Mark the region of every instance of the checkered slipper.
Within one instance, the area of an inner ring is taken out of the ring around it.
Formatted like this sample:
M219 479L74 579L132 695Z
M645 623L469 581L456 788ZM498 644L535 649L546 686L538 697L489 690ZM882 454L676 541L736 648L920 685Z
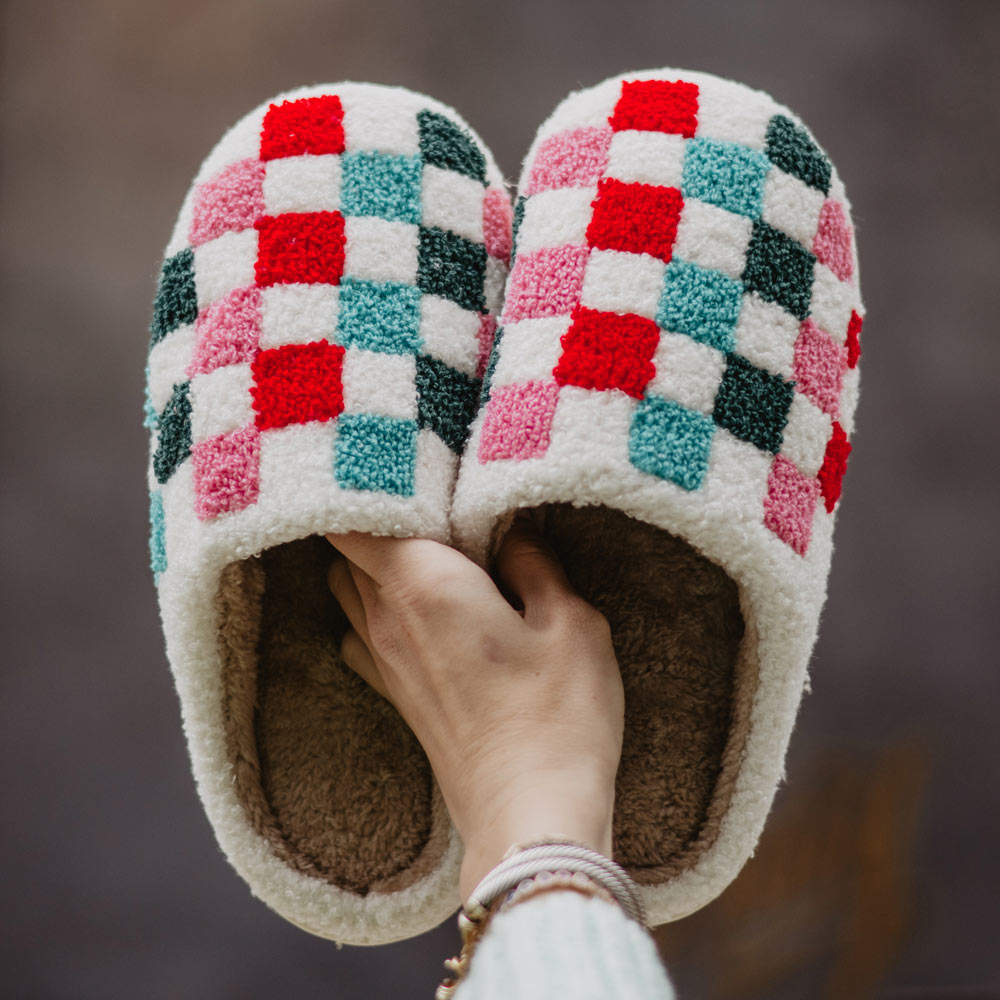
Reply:
M642 886L650 918L657 923L682 917L710 901L735 877L755 846L779 779L825 594L833 525L858 391L858 334L862 323L854 241L843 186L826 156L794 115L762 93L704 74L662 70L623 76L569 97L542 127L527 158L515 213L515 253L482 406L463 460L453 510L456 542L482 561L517 507L541 507L547 533L579 592L604 612L611 625L626 687L626 739L619 773L614 831L616 855Z
M448 513L459 455L475 412L510 249L510 202L492 157L453 110L401 89L345 84L294 91L252 112L225 135L199 171L167 249L154 308L148 371L152 556L166 638L199 791L220 844L255 893L288 919L314 933L350 943L377 943L419 933L455 909L460 849L424 754L397 713L342 664L336 652L347 623L325 586L331 550L319 535L332 530L449 539Z

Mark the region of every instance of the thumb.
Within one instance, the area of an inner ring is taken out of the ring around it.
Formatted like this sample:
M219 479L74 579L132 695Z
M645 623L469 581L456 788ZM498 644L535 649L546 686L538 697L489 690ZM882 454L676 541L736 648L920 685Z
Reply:
M554 552L529 519L519 517L505 536L497 555L496 568L502 582L524 605L526 618L534 616L554 599L572 595L577 596Z

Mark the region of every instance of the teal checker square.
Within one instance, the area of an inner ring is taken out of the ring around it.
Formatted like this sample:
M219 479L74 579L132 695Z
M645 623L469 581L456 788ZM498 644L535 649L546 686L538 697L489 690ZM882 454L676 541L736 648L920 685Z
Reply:
M629 438L629 456L632 464L642 471L672 482L686 490L693 491L700 488L706 475L715 427L712 419L689 409L676 402L652 394L641 401L633 414Z
M702 267L675 257L667 266L662 294L656 319L657 323L662 329L687 335L700 342L724 352L732 351L735 343L735 328L739 317L743 292L742 284L720 272Z
M167 564L165 542L165 521L162 494L159 490L155 490L150 493L150 508L149 512L150 526L150 537L149 541L150 553L150 563L155 582L158 583L160 575L166 570Z
M687 143L682 176L682 193L685 199L695 198L744 216L759 218L762 211L764 184L771 162L764 154L737 143L695 137Z
M486 272L487 254L485 247L448 231L434 227L421 227L419 233L418 268L418 285L422 291L443 297L470 311L482 312L487 311L483 286Z
M337 482L342 488L382 492L403 496L414 495L418 429L414 421L370 414L343 414L338 418L334 465Z
M416 353L422 342L420 334L420 290L410 285L394 282L379 282L353 278L343 278L339 290L337 340L343 347L354 347L376 352L399 354Z
M419 148L425 162L441 168L458 172L486 184L486 163L485 156L469 133L445 116L428 110L423 110L417 114L419 134Z
M346 216L373 216L392 221L419 223L422 211L421 201L422 161L419 156L404 156L373 152L344 153L342 161L341 213Z
M811 252L783 233L759 220L754 225L742 278L746 290L756 292L764 299L780 306L800 320L807 318L810 312L816 258Z
M420 428L428 428L438 435L453 452L460 454L467 438L469 427L477 411L481 389L480 380L471 377L430 356L419 355L417 359L416 382L418 397L418 420Z

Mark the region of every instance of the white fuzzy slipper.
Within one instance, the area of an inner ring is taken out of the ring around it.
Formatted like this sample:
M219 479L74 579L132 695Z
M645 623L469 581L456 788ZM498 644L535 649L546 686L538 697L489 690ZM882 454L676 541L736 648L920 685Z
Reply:
M423 752L397 713L341 663L336 652L347 622L325 586L331 551L321 534L351 530L449 540L448 514L459 455L476 408L510 249L510 204L492 156L452 109L403 89L340 83L290 92L250 113L225 135L200 169L169 243L155 303L148 371L152 553L164 628L199 792L223 850L257 895L296 925L342 942L373 944L412 935L437 924L456 907L460 848Z
M735 877L755 846L779 780L826 589L834 517L858 392L858 338L862 315L853 232L843 186L826 156L796 117L765 94L705 74L660 69L621 76L567 98L540 130L525 164L515 219L514 258L482 408L463 459L453 510L456 543L482 562L518 507L542 507L548 535L579 591L609 618L626 687L626 736L617 789L614 854L644 888L646 910L655 924L682 917L710 901Z

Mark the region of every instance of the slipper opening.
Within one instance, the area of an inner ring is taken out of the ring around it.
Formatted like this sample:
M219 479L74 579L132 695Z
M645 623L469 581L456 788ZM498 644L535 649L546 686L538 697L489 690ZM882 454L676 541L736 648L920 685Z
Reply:
M448 819L423 749L396 710L342 662L337 649L349 623L325 584L332 551L324 539L313 537L280 545L250 559L230 564L222 574L217 595L226 748L238 799L252 827L290 868L359 895L404 889L432 872L439 864L448 845Z

